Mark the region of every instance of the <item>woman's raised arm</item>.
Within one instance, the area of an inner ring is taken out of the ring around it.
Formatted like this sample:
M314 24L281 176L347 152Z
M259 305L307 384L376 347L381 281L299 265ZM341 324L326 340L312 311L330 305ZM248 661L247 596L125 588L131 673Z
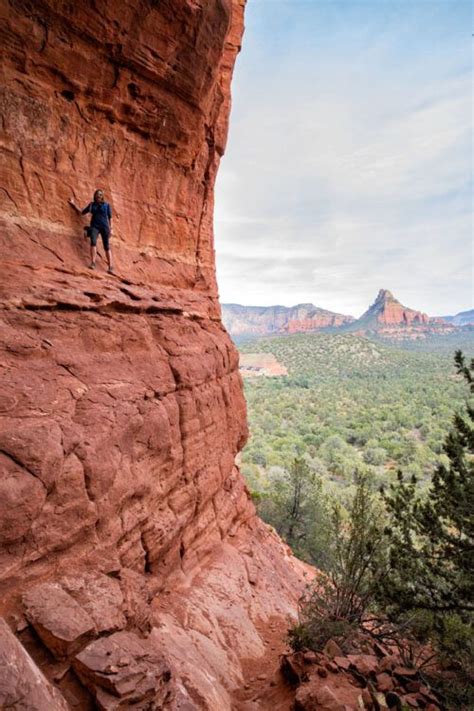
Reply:
M69 198L68 202L78 213L83 215L86 214L91 211L91 203L90 203L83 209L82 209L77 206L72 198Z

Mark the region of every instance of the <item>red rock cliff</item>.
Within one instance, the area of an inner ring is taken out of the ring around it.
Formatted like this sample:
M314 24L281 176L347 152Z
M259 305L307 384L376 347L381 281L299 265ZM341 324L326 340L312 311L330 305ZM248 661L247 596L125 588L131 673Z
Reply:
M9 624L0 626L0 657L14 661L0 683L1 707L34 709L105 708L201 708L225 710L244 702L245 659L263 659L262 625L279 624L294 610L301 582L301 568L273 533L260 523L234 461L248 434L236 351L221 324L215 278L212 224L214 180L226 139L230 101L229 84L243 28L243 0L142 0L69 3L56 0L12 0L2 4L3 75L0 204L1 283L0 498L0 610ZM97 186L105 190L114 212L115 276L106 275L99 248L98 270L89 273L81 219L66 202L71 195L84 206Z
M441 318L431 318L424 313L404 306L395 298L391 292L385 289L380 289L375 301L363 315L349 326L347 330L363 335L369 332L376 332L381 336L396 340L423 338L431 334L441 334L451 332L455 329Z
M352 323L355 319L351 316L347 316L322 309L311 304L299 304L293 307L277 306L264 307L246 306L235 304L222 304L222 316L224 323L232 336L236 337L244 335L258 335L312 332L328 328L334 328Z

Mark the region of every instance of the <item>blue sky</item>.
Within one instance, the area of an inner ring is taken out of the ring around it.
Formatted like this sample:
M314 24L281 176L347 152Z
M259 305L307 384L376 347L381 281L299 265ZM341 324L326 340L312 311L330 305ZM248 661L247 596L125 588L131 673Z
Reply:
M404 304L436 316L472 308L472 114L471 3L464 0L249 0L246 12L246 30L233 81L233 103L228 144L217 181L215 225L219 289L222 301L261 305L309 302L339 312L360 316L382 287L390 289Z

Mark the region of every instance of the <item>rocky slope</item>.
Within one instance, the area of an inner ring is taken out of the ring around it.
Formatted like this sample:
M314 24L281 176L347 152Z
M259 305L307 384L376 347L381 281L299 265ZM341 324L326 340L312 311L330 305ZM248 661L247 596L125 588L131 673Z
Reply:
M282 656L282 671L289 682L298 688L295 697L295 711L328 711L356 709L368 709L380 711L397 711L401 709L425 709L429 711L440 711L440 703L433 689L428 686L426 675L435 670L435 664L429 664L429 651L420 647L417 651L426 664L424 671L406 665L396 645L374 641L373 637L360 629L350 640L346 640L342 648L334 639L330 639L322 651L317 652L306 650Z
M234 460L248 436L237 353L221 323L215 278L212 224L214 179L225 145L230 104L229 83L243 28L243 0L140 0L76 3L16 0L2 6L3 62L0 233L2 279L0 285L1 370L0 409L0 611L7 623L0 626L0 691L0 706L15 709L197 709L266 708L242 692L260 659L269 673L281 640L268 657L269 624L281 630L292 613L307 571L259 520ZM96 187L104 188L114 211L113 247L118 274L106 276L100 248L98 270L89 273L81 219L66 203L70 196L85 205Z
M253 335L261 335L294 333L316 331L321 329L338 327L353 322L354 318L322 309L311 304L300 304L292 307L276 306L265 307L251 306L244 306L236 304L222 304L222 315L223 321L230 334L234 337Z
M344 329L360 335L373 333L394 339L417 338L436 333L440 335L452 332L454 329L441 318L431 318L426 314L404 306L395 298L391 292L381 288L374 302L364 314Z

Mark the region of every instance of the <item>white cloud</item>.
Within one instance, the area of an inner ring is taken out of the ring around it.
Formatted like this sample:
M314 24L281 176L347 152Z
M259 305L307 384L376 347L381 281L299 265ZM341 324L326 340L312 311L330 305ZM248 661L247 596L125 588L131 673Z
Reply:
M425 52L413 41L408 21L399 18L380 33L371 26L370 10L381 5L369 2L358 32L373 39L364 46L346 48L346 29L335 28L334 47L327 41L323 49L297 41L297 31L290 32L290 47L272 63L272 35L249 30L237 75L229 145L218 180L215 217L218 275L222 300L264 304L312 301L320 306L356 315L364 311L382 286L391 289L402 302L433 314L451 312L471 307L472 291L471 217L470 213L471 125L469 74L466 70L467 53L458 49L457 25L444 35L433 19L432 36L436 29L444 39L431 47L433 37L421 37ZM275 5L266 3L253 10L264 27L265 8ZM398 32L405 42L406 52L400 52ZM303 3L294 2L295 18ZM424 6L416 0L410 7Z

